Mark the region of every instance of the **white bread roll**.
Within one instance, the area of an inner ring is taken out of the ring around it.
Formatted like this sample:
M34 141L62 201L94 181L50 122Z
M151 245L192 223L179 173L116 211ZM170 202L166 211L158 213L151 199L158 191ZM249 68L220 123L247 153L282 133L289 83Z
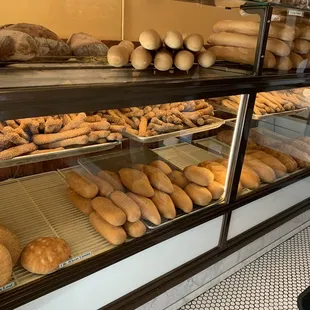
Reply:
M248 64L253 65L254 63L256 50L255 49L251 49L236 47L214 46L208 49L208 50L215 54L217 60L223 60L237 63ZM276 65L276 60L273 54L267 51L266 50L264 65L265 68L272 68Z
M157 70L162 71L166 71L171 69L173 64L173 58L171 53L165 49L163 48L157 52L154 58L154 65Z
M127 49L123 46L115 45L116 46L112 46L108 51L107 56L108 62L111 66L116 67L121 67L127 64L129 60L129 53Z
M186 36L184 40L184 44L186 48L187 49L193 52L197 52L201 50L203 46L204 41L203 37L199 34L191 33Z
M193 66L194 62L194 55L189 51L185 50L181 50L175 55L174 62L175 66L180 70L186 71L190 69Z
M196 58L197 56L197 60L198 64L204 68L208 68L212 66L215 62L216 60L216 56L210 51L203 50L199 52L198 51Z
M139 46L133 51L130 58L132 66L136 69L141 70L145 69L151 64L152 60L152 56L150 52L143 47L141 46Z
M134 44L134 43L128 40L123 40L117 45L125 47L128 50L129 54L130 56L131 54L134 50L135 49Z
M252 36L241 34L225 32L221 32L219 33L214 33L208 38L208 42L212 45L227 46L233 46L238 47L251 48L256 49L258 38L257 36ZM284 42L278 39L272 38L268 39L266 49L274 54L278 56L288 56L290 53L290 49L288 45Z
M181 33L175 30L169 30L166 34L164 38L164 44L170 48L173 49L181 49L183 45L183 38Z
M151 29L150 29L142 32L139 37L139 41L140 43L145 49L150 50L156 50L160 48L162 44L162 43L161 39L159 35L155 30Z

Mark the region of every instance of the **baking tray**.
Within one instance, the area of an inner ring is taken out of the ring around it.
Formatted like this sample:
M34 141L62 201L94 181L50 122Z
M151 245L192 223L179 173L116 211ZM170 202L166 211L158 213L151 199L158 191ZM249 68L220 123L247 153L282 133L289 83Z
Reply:
M160 159L168 163L172 169L181 170L188 165L195 165L204 160L214 160L220 157L214 154L211 154L204 150L190 144L184 143L180 143L173 146L168 146L151 150L145 147L140 147L136 149L114 152L107 155L106 154L85 158L79 159L79 163L88 171L95 174L101 169L108 170L116 172L123 167L130 167L135 164L139 163L144 164L148 164L155 160ZM173 222L188 215L180 210L177 209L177 214L176 219L168 220L162 217L162 223L159 225L155 225L146 220L141 220L144 222L148 229L153 230ZM194 206L194 210L190 214L218 204L223 202L223 198L212 202L208 206L202 207Z
M117 142L112 142L100 144L88 145L89 146L76 147L48 153L30 155L26 155L20 156L7 160L0 161L0 168L3 168L15 166L27 164L38 162L51 160L55 159L88 154L112 149L121 144L121 141L115 141Z
M198 127L185 129L168 133L165 133L153 136L147 137L140 137L138 136L125 131L124 133L123 131L123 136L127 137L128 138L139 142L144 144L162 141L169 138L182 136L191 135L197 133L199 133L211 130L218 128L225 124L225 122L223 119L215 118L216 122L211 124Z
M291 110L289 111L279 112L262 115L258 115L254 114L252 115L252 119L257 120L259 120L272 117L278 117L283 116L294 115L303 112L309 108L301 108L299 109ZM238 111L227 108L215 103L211 102L210 104L212 104L215 109L219 110L236 115ZM232 120L227 120L230 121Z

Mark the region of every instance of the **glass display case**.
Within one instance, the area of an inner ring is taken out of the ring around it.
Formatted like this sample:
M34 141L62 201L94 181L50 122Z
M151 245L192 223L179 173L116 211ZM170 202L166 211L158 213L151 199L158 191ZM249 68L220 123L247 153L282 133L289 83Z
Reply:
M120 67L113 66L108 54L101 57L72 55L75 46L70 44L71 54L64 56L37 56L29 60L1 59L0 66L0 258L4 266L0 282L0 309L37 309L54 309L63 306L79 309L118 308L134 309L203 268L222 259L265 232L309 209L309 188L310 142L309 133L310 79L307 62L308 9L265 2L216 2L201 1L182 5L182 9L197 6L204 12L225 7L225 20L219 15L209 28L200 50L192 52L185 40L180 50L165 53L175 62L165 71L158 70L155 50L150 53L150 64L144 69L135 69L133 60ZM175 61L179 52L188 52L194 61L186 71ZM212 65L203 67L198 59L206 50L214 53ZM127 36L114 41L104 41L109 49ZM0 30L10 32L13 25L5 25ZM231 11L236 21L226 19ZM181 1L171 1L177 7ZM131 43L139 50L138 42Z

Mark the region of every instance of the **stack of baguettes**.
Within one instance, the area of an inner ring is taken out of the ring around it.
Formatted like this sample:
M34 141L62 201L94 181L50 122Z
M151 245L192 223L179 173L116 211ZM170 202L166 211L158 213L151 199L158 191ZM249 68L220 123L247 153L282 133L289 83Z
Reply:
M245 64L254 65L256 48L258 40L258 35L260 26L259 22L235 20L221 20L213 26L213 33L208 39L208 43L213 46L208 49L216 55L217 60L222 60ZM295 52L294 45L294 39L299 36L299 31L297 27L290 26L281 22L272 22L270 26L269 37L267 42L264 66L266 68L272 68L280 70L289 70L292 68L298 68L303 59L302 57Z
M297 26L297 27L299 31L298 38L296 38L294 42L293 51L298 54L300 54L298 56L305 60L307 60L307 66L309 69L310 65L310 25L300 23L304 20L298 19L297 18L297 22L300 22Z

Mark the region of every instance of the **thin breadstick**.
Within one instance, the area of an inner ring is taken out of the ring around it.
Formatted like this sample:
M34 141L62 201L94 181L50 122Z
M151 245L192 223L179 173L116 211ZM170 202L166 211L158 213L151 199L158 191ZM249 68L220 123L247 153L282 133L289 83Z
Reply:
M79 113L77 116L61 129L60 132L62 132L70 130L77 128L84 122L85 122L86 118L87 117L85 113Z
M85 135L89 134L91 130L88 126L83 128L79 128L62 132L50 134L38 134L33 136L33 142L37 144L37 145L41 145L55 142L66 139L73 138L78 136Z
M84 128L86 127L90 128L90 129L95 131L100 130L108 130L110 126L110 123L106 121L99 121L101 122L87 123L82 123L80 126L80 128Z
M122 134L118 133L112 133L106 138L108 142L109 141L116 141L114 140L118 141L122 140L123 136L122 138Z
M132 127L134 127L134 122L131 120L124 114L118 110L114 110L117 115L122 119L124 119L126 123L130 125ZM132 115L135 116L137 115ZM142 112L143 114L143 111Z
M139 128L139 132L138 135L142 137L144 137L146 133L147 129L147 124L148 122L146 117L141 117L140 122Z
M97 114L89 116L86 117L86 122L100 122L101 120L101 116L100 116Z
M126 130L126 127L123 125L110 125L109 130L112 132L120 132L120 133Z
M16 129L18 127L17 123L13 120L8 120L4 122L8 125L6 126L10 126L14 129Z
M108 136L110 133L110 131L106 131L102 130L103 131L94 131L90 132L89 137L88 135L89 139L90 142L94 142L98 140L99 139L108 137Z
M61 147L66 147L74 145L86 145L88 142L88 136L84 135L82 135L80 136L66 139L55 142L42 145L43 148L53 149Z
M69 115L68 114L64 114L63 117L63 125L65 126L71 122L71 119Z
M37 145L33 143L30 143L21 145L13 147L12 147L6 150L0 152L0 160L6 160L11 159L17 156L23 155L24 154L29 153L37 149Z

